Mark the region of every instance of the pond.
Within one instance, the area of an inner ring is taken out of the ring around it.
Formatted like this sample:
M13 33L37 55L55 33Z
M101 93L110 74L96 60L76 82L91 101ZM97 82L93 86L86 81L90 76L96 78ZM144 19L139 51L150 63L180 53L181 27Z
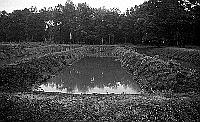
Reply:
M102 94L108 94L112 93L119 94L123 93L128 94L138 94L140 90L139 86L132 80L132 78L131 74L127 73L125 69L122 68L120 63L119 61L115 61L115 58L109 57L86 57L67 67L63 70L56 76L48 80L43 84L38 87L37 90L41 90L45 92L58 92L74 94L82 94L80 93L87 94L97 93Z

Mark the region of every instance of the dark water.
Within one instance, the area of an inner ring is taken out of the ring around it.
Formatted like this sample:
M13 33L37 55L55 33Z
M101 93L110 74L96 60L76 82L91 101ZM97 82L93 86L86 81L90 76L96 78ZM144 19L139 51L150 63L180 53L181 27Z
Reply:
M120 94L124 92L124 93L129 94L137 94L140 90L140 89L136 83L132 80L131 75L126 72L123 68L121 68L120 62L114 60L114 58L86 57L73 64L72 66L68 67L62 71L61 70L60 74L53 78L48 80L47 83L41 85L38 89L38 90L42 90L46 92L53 92L72 93L76 94L85 93L89 94L93 93L97 93L104 94L111 93Z

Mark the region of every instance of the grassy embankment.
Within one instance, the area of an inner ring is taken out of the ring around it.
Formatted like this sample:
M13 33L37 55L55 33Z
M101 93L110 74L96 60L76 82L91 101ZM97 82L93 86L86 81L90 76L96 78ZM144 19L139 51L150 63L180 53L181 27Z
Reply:
M137 47L137 52L146 54L150 56L152 56L159 55L159 59L160 58L164 60L168 60L172 59L177 61L177 62L181 63L182 66L187 67L192 69L196 69L199 70L200 68L200 48L198 47L179 48L173 47L155 48L157 47Z
M76 61L82 57L84 57L84 55L87 51L87 48L81 48L83 47L73 49L66 51L60 51L62 49L66 50L65 45L63 47L59 46L52 50L47 52L48 53L37 51L39 50L31 49L32 50L37 53L32 53L28 58L23 56L22 60L18 60L14 61L11 63L4 65L4 67L0 67L0 75L1 79L0 88L1 91L8 91L10 92L31 90L30 86L31 87L35 84L37 84L41 82L45 82L45 80L55 75L63 68L67 65ZM54 50L59 49L59 51ZM42 48L41 46L39 49Z
M181 93L177 91L177 93L165 94L167 93L159 93L159 92L150 94L146 93L138 95L129 95L125 94L119 95L76 95L45 93L40 92L38 93L32 92L12 93L2 92L0 95L0 102L1 100L0 108L1 114L0 116L1 120L19 121L20 120L27 121L25 120L36 121L149 121L147 120L154 121L199 121L200 99L198 94L190 92L185 92ZM127 68L130 72L135 74L136 81L142 85L146 86L150 85L152 87L144 87L144 89L151 90L151 88L157 89L160 87L154 88L152 84L157 85L157 83L161 83L157 86L163 85L162 81L166 81L165 85L169 85L166 79L171 74L173 74L170 81L172 81L171 85L175 84L179 81L177 72L181 72L186 70L175 63L169 64L169 62L164 62L157 57L147 57L144 55L137 54L136 52L129 53L129 49L119 48L113 52L114 54L120 56L119 59L122 63L123 67ZM45 66L43 65L44 61L52 62L52 57L49 60L45 58L45 60L39 60L41 61L34 60L33 64L39 64L35 66L38 70ZM181 77L190 79L195 76L195 73L188 71ZM163 76L161 80L155 79L157 76L152 74L158 74L159 71ZM153 76L148 80L149 72ZM169 73L164 73L163 75L161 71L164 70ZM57 60L53 60L56 62L49 64L51 65L56 64ZM145 79L142 83L140 79ZM163 90L161 86L159 90ZM3 112L6 108L7 112ZM152 61L154 63L148 63ZM157 70L159 68L162 70ZM28 74L27 78L30 76ZM163 89L168 90L170 89Z
M169 92L169 91L177 93L184 92L182 93L191 92L198 92L200 91L199 72L198 70L188 68L176 61L172 60L164 60L157 55L151 56L145 54L138 53L136 48L122 47L118 47L120 48L116 48L116 54L119 55L122 66L129 70L129 72L133 74L133 77L136 82L146 91L152 92L153 91L165 91Z
M0 67L7 66L5 65L10 64L25 61L32 60L30 59L41 57L45 55L50 54L57 52L65 51L77 48L82 47L81 45L63 45L65 44L59 45L54 44L32 43L23 43L21 44L1 44L0 47Z

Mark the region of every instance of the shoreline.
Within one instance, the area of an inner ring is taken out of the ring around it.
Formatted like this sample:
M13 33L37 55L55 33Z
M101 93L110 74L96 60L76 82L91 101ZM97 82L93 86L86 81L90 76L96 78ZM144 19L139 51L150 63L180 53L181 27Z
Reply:
M14 92L0 92L0 120L3 121L167 121L200 121L200 97L198 93L193 92L181 93L177 93L165 91L165 92L156 91L152 93L145 92L140 94L82 94L74 94L51 92ZM124 70L129 70L126 66ZM53 63L53 61L48 63ZM7 110L6 112L3 110ZM50 58L54 59L53 57Z

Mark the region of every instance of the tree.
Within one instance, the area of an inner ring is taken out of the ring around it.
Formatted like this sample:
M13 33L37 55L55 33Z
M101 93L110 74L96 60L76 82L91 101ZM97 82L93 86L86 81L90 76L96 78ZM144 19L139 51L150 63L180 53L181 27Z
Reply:
M148 42L151 41L151 38L156 38L156 40L160 43L164 41L168 40L168 43L172 45L183 46L185 45L184 38L186 34L191 32L188 32L187 28L190 24L191 17L181 4L181 0L173 1L175 0L150 0L145 2L141 5L135 8L135 11L131 13L134 13L137 19L136 27L138 26L141 33L144 42ZM157 39L161 39L159 40L157 40Z
M140 5L134 6L121 15L119 9L113 8L114 9L96 8L92 8L85 3L80 3L76 6L72 1L68 0L65 5L58 4L58 5L54 7L44 8L38 11L36 7L32 7L29 9L25 8L24 10L16 10L11 13L4 11L1 12L0 22L0 37L1 41L14 41L18 42L23 41L47 41L57 43L78 43L97 44L101 44L103 38L104 44L132 43L137 44L153 44L159 46L164 43L165 45L182 46L186 44L197 44L200 37L198 33L200 29L200 0L149 0ZM72 38L69 38L71 34Z
M200 1L198 0L187 0L189 1L185 1L184 6L186 10L188 10L193 18L192 24L191 28L192 27L191 31L190 29L191 33L192 37L193 37L191 42L189 43L195 45L199 45L200 47L199 41L200 37L199 33L200 29Z
M7 35L9 24L9 14L5 11L1 11L0 14L0 41L3 42L7 42L8 35Z

